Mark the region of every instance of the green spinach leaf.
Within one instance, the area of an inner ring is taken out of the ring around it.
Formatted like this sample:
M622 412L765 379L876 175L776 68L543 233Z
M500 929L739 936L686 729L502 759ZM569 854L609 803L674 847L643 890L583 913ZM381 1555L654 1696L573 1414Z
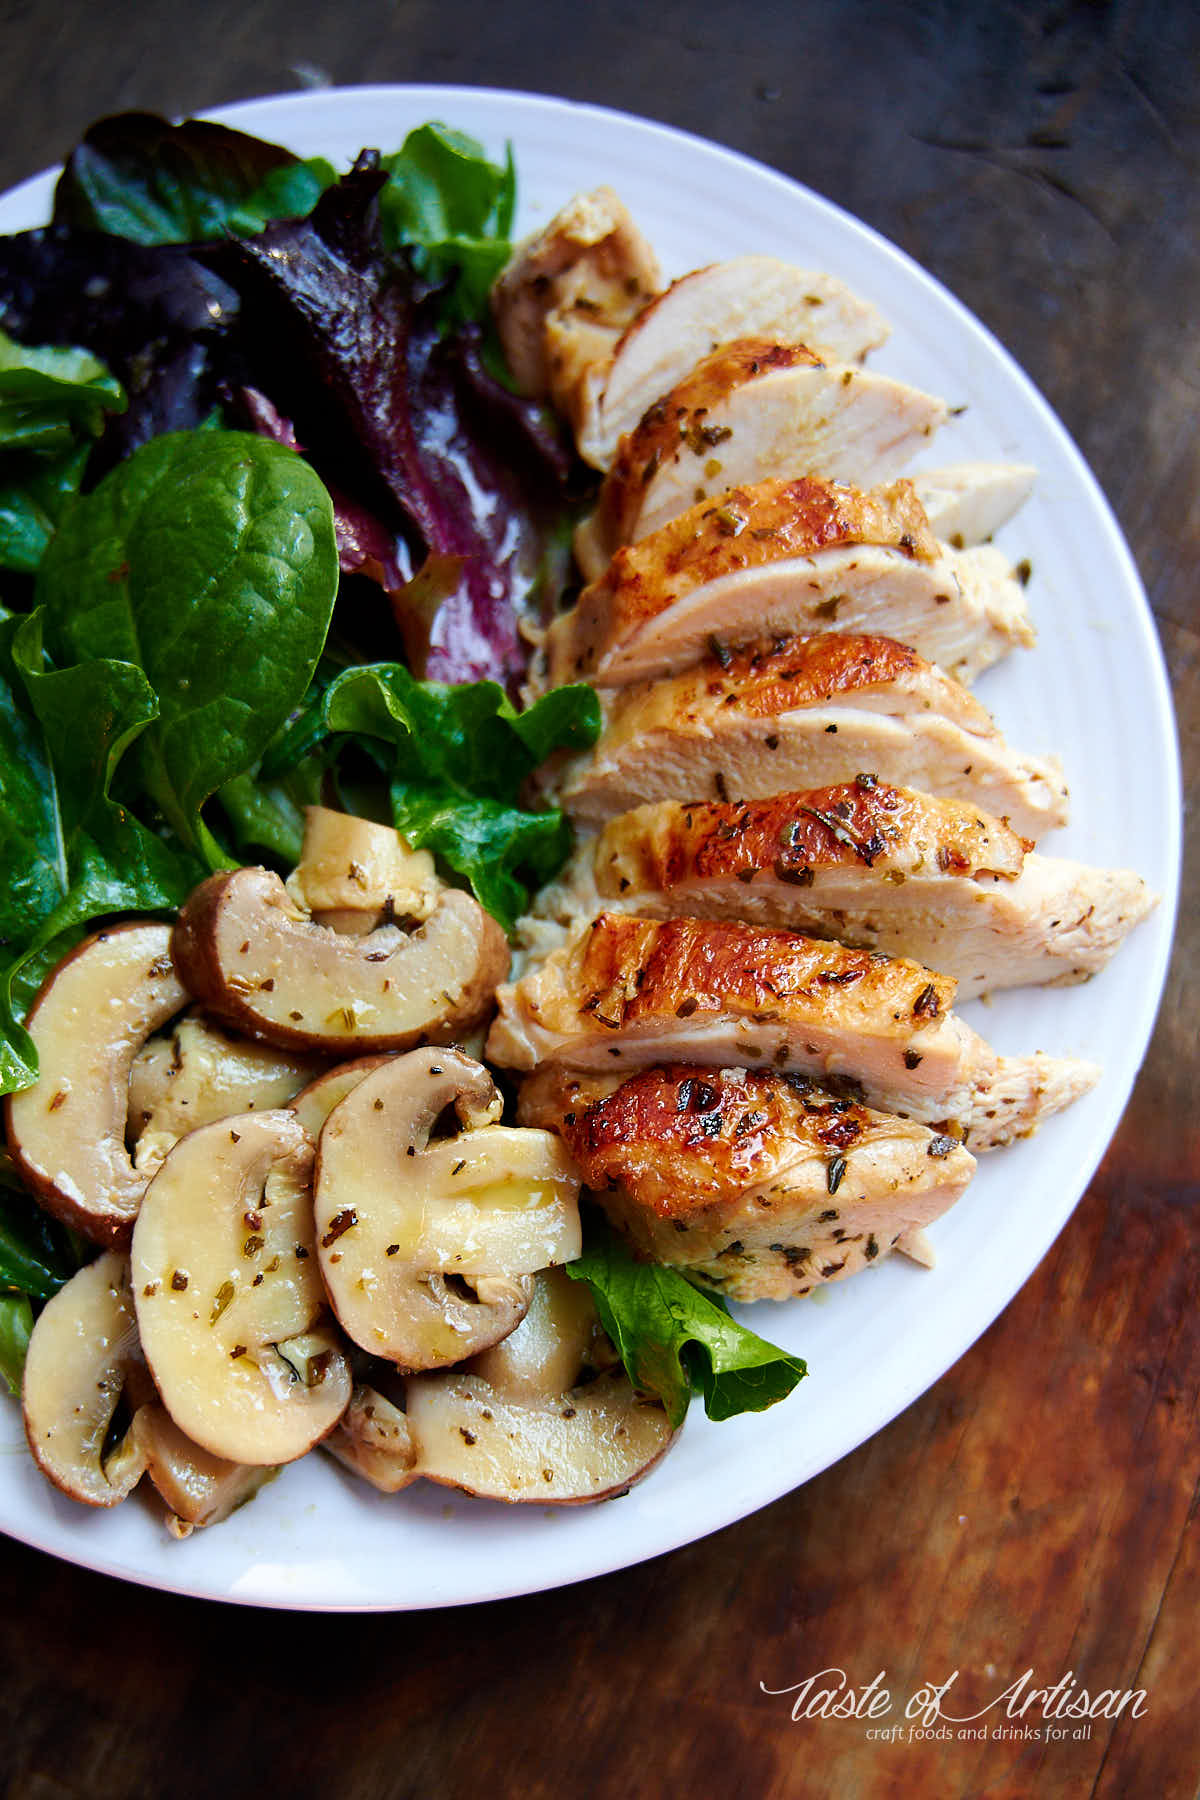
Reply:
M36 1078L37 1064L31 1041L19 1023L41 979L92 919L112 913L175 910L204 871L198 862L146 828L125 805L111 799L112 780L123 757L157 715L157 701L142 671L131 664L98 659L58 671L46 665L41 642L41 615L0 623L0 851L7 857L7 890L0 900L0 930L7 948L7 963L0 972L0 1092L26 1086Z
M707 1415L714 1420L765 1410L787 1396L808 1371L803 1360L760 1338L732 1318L721 1300L691 1284L679 1270L636 1261L614 1233L594 1219L589 1219L583 1257L567 1265L568 1275L589 1285L602 1322L633 1382L659 1395L674 1426L682 1423L692 1392L702 1392Z
M23 346L0 331L0 567L33 574L68 505L78 493L91 447L109 414L126 410L126 398L120 385L94 356L80 349Z
M72 509L46 553L37 579L51 651L60 662L113 657L142 671L158 706L133 751L134 776L187 849L219 868L227 859L199 815L210 794L247 771L303 697L326 636L337 588L337 554L330 497L315 472L293 451L251 433L216 431L165 435L141 447Z

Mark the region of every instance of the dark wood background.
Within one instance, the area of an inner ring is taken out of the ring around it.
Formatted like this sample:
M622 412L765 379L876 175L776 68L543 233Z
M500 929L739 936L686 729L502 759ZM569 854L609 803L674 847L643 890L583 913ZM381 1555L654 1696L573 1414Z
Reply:
M814 1482L740 1525L649 1565L552 1594L474 1609L398 1617L296 1618L222 1608L127 1588L0 1542L0 1773L8 1800L263 1793L291 1796L675 1796L698 1788L733 1799L1102 1795L1117 1800L1185 1800L1200 1784L1198 1446L1197 930L1188 901L1154 1047L1120 1132L1078 1213L1009 1311L939 1384L874 1440ZM806 181L894 238L981 315L1042 386L1093 464L1128 534L1152 597L1177 698L1190 805L1200 770L1200 649L1194 601L1200 533L1200 252L1200 9L1190 0L825 3L722 0L557 5L487 0L190 0L190 4L0 4L0 187L60 158L93 115L132 105L175 114L309 83L409 80L513 86L617 105L717 138ZM1087 1740L877 1745L852 1721L789 1719L789 1699L761 1694L833 1664L861 1684L883 1668L897 1694L959 1667L969 1693L996 1691L1029 1665L1048 1683L1072 1670L1082 1686L1148 1689L1145 1719L1095 1723ZM1193 841L1184 894L1197 892Z

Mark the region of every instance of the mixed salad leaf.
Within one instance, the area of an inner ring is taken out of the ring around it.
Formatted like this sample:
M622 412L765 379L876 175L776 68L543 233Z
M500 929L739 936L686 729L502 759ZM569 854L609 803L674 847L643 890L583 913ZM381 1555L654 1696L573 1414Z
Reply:
M681 1425L693 1394L703 1394L706 1415L717 1422L744 1412L763 1411L786 1397L807 1373L805 1361L763 1340L732 1317L718 1295L698 1287L676 1269L635 1260L623 1243L596 1216L589 1216L583 1256L566 1267L568 1275L589 1285L602 1322L634 1384L659 1395L673 1425Z
M528 656L524 623L552 602L579 472L553 421L498 380L486 316L486 291L508 256L515 197L513 158L493 164L474 141L438 123L418 128L393 155L364 152L349 174L205 121L174 125L140 112L98 122L67 161L49 227L0 240L0 843L7 879L0 894L0 1093L36 1080L36 1051L22 1023L43 976L96 920L127 913L173 914L204 873L255 855L289 867L299 855L304 806L321 800L392 821L412 845L427 847L510 930L534 889L558 873L572 842L564 816L526 804L530 776L557 751L586 749L600 731L600 703L589 687L561 688L522 712L513 701ZM675 1273L638 1264L607 1234L570 1271L587 1282L633 1379L659 1393L677 1422L695 1388L713 1418L766 1406L790 1392L805 1368L737 1325L720 1304ZM0 1163L0 1378L15 1389L35 1311L91 1252L45 1216Z
M28 575L34 573L71 500L78 494L90 452L109 415L125 411L126 399L121 386L98 359L80 348L26 347L0 330L0 567Z

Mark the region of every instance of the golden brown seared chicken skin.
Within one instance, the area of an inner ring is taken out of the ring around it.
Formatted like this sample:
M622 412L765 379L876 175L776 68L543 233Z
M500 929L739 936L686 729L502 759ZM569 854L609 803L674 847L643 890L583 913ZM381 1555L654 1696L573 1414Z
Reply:
M501 986L486 1055L500 1065L528 1071L545 1060L581 1070L645 1067L668 1059L717 1067L767 1065L845 1084L869 1105L957 1132L972 1149L992 1147L1022 1135L1092 1086L1099 1072L1090 1064L1041 1056L1002 1058L951 1012L955 981L909 961L812 939L796 932L680 917L657 921L603 912L589 926L518 983Z
M977 804L1031 840L1067 821L1068 795L1057 760L1022 755L1010 748L983 706L957 681L892 637L830 632L782 638L766 645L712 654L693 670L621 690L607 706L605 730L592 752L569 763L561 773L560 802L578 822L593 824L651 801L748 800L849 781L865 770L888 782Z
M894 550L908 560L937 568L943 550L931 533L912 484L904 479L869 490L805 475L738 486L688 509L649 537L618 549L602 577L587 586L574 607L551 624L533 674L537 685L556 685L580 679L618 687L700 658L710 637L759 639L777 629L785 607L794 623L830 610L813 559L830 550L867 545ZM943 570L941 581L932 577L931 593L953 589L953 578Z
M558 1131L610 1219L642 1256L699 1275L735 1300L785 1299L847 1276L908 1243L925 1260L914 1235L957 1201L975 1169L974 1158L952 1138L823 1092L804 1076L743 1069L715 1069L672 1063L621 1077L543 1069L522 1084L520 1122Z
M829 362L807 346L751 338L724 345L702 359L684 380L648 408L635 430L624 437L601 489L596 510L575 535L576 556L587 580L597 578L618 546L644 538L692 506L741 484L804 475L868 486L893 479L947 416L943 401L852 364Z
M635 429L645 410L686 376L697 362L716 346L752 336L819 346L821 353L847 363L858 362L888 337L888 326L877 310L828 273L804 270L767 256L749 255L692 271L644 306L625 331L609 359L590 370L587 403L575 423L580 454L596 468L608 469L623 435Z
M1147 885L1131 871L1098 869L1038 854L1003 822L972 806L890 785L864 773L851 783L739 803L663 803L642 807L609 822L591 850L594 890L603 901L637 913L660 917L678 913L785 927L924 962L956 977L959 1002L1004 987L1082 981L1103 967L1128 932L1155 904Z

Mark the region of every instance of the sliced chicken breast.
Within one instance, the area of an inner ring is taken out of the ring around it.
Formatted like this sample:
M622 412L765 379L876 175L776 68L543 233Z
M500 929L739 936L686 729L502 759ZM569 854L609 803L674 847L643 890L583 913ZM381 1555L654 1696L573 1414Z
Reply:
M1022 756L1011 750L985 710L961 684L902 644L879 636L829 633L783 640L763 650L724 651L683 674L623 689L607 704L605 730L591 754L572 761L562 773L560 801L578 822L592 824L656 800L746 800L851 781L863 770L890 782L970 802L997 816L1030 840L1067 821L1068 797L1058 760Z
M771 636L833 628L853 632L887 632L966 682L1034 635L1022 586L1000 551L988 546L958 553L937 544L908 481L867 492L809 477L733 489L719 502L702 502L638 544L618 550L600 579L589 584L573 608L553 622L533 669L533 688L584 679L609 687L649 680L695 663L717 644L729 648Z
M853 1098L962 1136L971 1149L991 1147L1030 1133L1043 1118L1093 1086L1099 1072L1091 1065L1037 1055L1003 1059L951 1012L955 981L913 962L815 940L794 932L686 918L657 921L603 912L583 932L517 983L501 985L486 1050L490 1061L525 1071L547 1061L577 1070L629 1069L674 1060L714 1066L770 1066L847 1084Z
M958 1199L976 1169L973 1157L954 1139L825 1093L803 1077L760 1071L669 1064L622 1077L541 1070L522 1085L520 1122L559 1132L608 1217L644 1258L686 1269L734 1300L787 1299L848 1276L898 1249L929 1258L919 1233Z
M788 928L928 964L956 978L958 1002L1007 987L1080 982L1104 966L1128 932L1156 903L1145 883L1130 871L1097 869L1037 854L1003 822L963 802L934 798L863 775L852 783L737 804L668 802L641 807L608 823L592 850L595 889L602 904L657 918L681 914Z
M635 430L624 438L602 488L595 512L576 534L576 557L587 580L597 579L620 544L639 541L694 505L735 486L807 475L866 487L893 479L943 421L947 412L943 401L852 364L829 362L805 346L777 344L768 339L749 339L725 346L702 360L687 378L649 408Z
M885 342L890 330L881 314L832 275L803 270L769 256L749 255L699 269L680 278L642 310L625 331L606 366L597 369L592 382L593 395L576 427L580 454L598 469L607 470L615 457L620 438L635 429L648 406L685 379L694 366L719 346L750 337L817 346L827 356L846 363L860 362L870 350Z
M520 245L492 288L491 305L509 368L522 391L534 397L551 396L564 412L570 410L578 382L597 364L605 365L623 331L662 286L656 255L613 190L602 186L569 201L543 230Z
M1028 498L1037 475L1033 465L974 462L921 471L913 476L914 487L927 514L932 532L957 549L985 542L1015 514Z

